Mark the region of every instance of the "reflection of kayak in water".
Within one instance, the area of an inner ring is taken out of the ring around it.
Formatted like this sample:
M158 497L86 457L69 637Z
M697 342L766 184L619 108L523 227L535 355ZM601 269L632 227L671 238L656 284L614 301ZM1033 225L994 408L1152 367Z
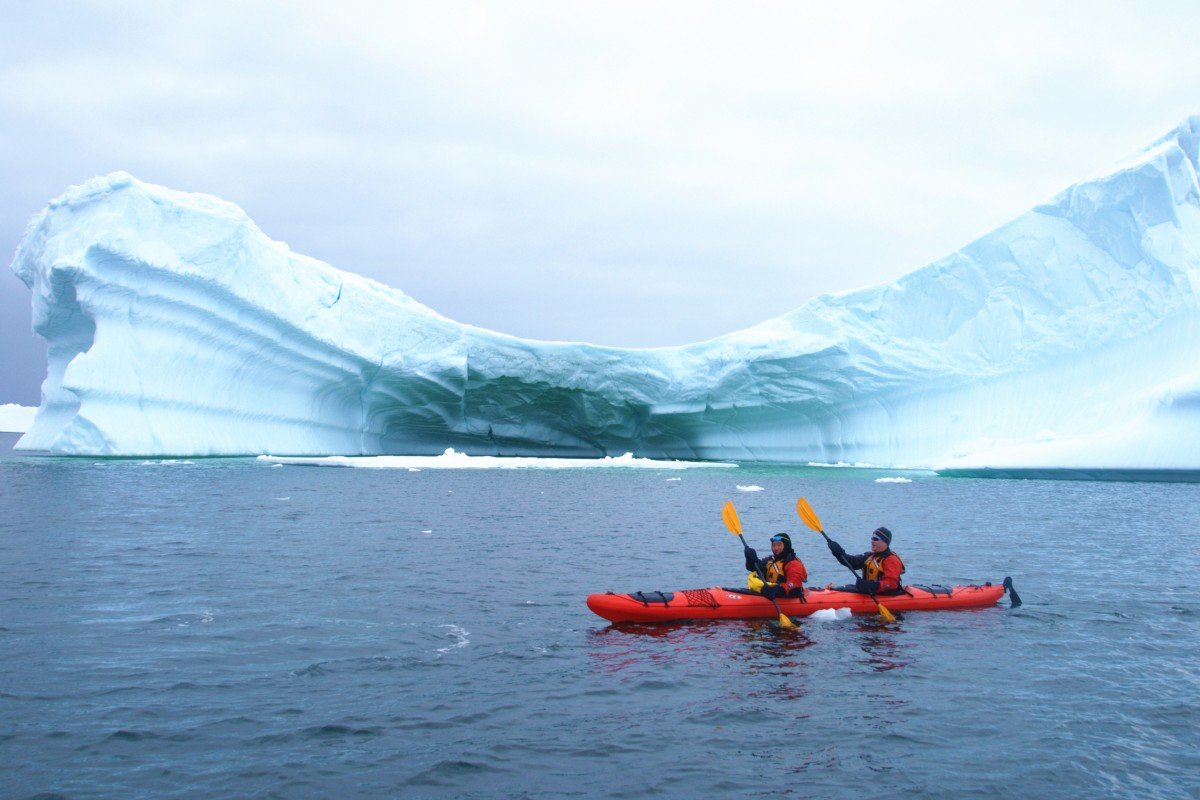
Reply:
M672 592L638 592L626 594L605 593L588 595L587 606L596 614L613 622L665 622L687 620L774 618L780 613L767 598L746 590L713 587ZM893 612L940 610L986 607L996 604L1011 587L1011 579L1006 578L1002 584L965 585L951 587L914 585L905 587L907 593L877 596ZM824 609L849 608L853 614L867 615L879 613L876 604L868 595L836 590L807 589L804 598L779 598L778 602L784 614L790 617L804 617ZM1014 605L1019 604L1013 594Z

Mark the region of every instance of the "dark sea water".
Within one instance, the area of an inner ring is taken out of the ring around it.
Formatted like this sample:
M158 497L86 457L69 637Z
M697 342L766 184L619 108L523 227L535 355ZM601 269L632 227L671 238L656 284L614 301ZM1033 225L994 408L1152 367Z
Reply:
M250 460L74 460L0 456L0 796L94 798L694 798L698 797L1161 798L1200 797L1200 484L951 479L913 473L908 484L874 483L887 473L836 469L380 471L267 465ZM873 618L802 622L792 633L760 620L620 629L590 614L583 601L589 592L689 588L743 582L740 545L720 524L720 504L733 498L751 542L764 550L769 532L790 530L815 584L849 577L793 513L797 495L807 496L832 535L855 552L878 524L890 526L912 582L978 582L1012 576L1025 603L1021 608L908 614L886 627ZM736 484L759 484L764 492L739 493Z

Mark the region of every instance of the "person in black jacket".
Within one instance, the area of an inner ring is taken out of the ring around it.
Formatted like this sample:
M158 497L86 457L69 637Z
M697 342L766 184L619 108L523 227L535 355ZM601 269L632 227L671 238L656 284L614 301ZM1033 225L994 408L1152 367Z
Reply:
M803 583L807 580L807 570L792 548L791 537L786 533L779 533L771 537L772 555L760 561L755 550L747 545L744 550L746 570L758 572L768 583L758 589L759 593L772 600L778 597L803 597Z
M862 570L863 574L854 585L835 587L842 591L852 591L867 594L897 594L903 592L900 578L905 570L903 560L890 549L892 534L887 527L879 527L871 534L870 551L859 555L848 555L842 546L831 539L828 544L830 551L838 561L854 570ZM829 589L835 588L831 582L824 588Z

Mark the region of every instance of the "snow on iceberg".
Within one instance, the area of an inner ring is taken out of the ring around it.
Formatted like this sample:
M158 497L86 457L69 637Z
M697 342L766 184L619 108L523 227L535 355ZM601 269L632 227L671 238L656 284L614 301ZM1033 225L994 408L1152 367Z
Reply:
M279 453L303 455L440 454L449 446L469 454L595 458L628 452L655 459L746 460L963 469L1031 466L1200 469L1200 450L1192 445L1200 418L1200 192L1196 183L1200 117L1195 117L1147 147L939 261L887 284L816 298L795 311L751 328L690 346L639 350L523 340L451 321L396 290L297 254L265 236L238 207L215 198L154 187L121 172L71 188L32 220L12 267L33 292L34 329L49 343L48 372L37 417L17 447L64 454L160 456Z

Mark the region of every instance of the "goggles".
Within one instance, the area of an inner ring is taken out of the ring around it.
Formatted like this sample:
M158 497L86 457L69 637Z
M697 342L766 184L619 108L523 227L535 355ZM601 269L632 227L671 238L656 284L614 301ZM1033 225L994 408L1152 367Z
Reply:
M882 537L876 535L872 535L871 538L872 541L877 541L886 542L887 540Z
M786 542L785 538L780 535L776 535L771 537L770 542Z

